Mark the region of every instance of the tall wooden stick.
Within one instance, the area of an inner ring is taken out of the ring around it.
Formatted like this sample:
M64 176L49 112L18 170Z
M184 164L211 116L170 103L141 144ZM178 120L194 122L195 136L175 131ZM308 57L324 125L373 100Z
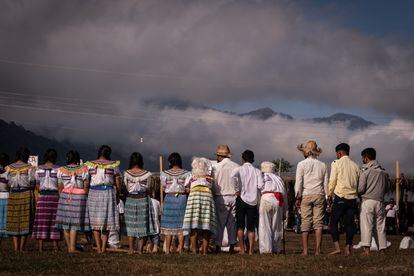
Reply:
M396 217L397 227L397 232L399 228L399 210L400 192L400 173L399 162L397 159L396 164L396 177L395 181L396 185L396 199L397 213Z
M163 192L163 188L161 184L161 179L160 181L160 198L161 206L163 206L163 201L164 197ZM159 159L160 173L160 177L163 170L163 157L164 156L160 155Z
M396 185L396 205L398 209L399 207L400 191L399 187L400 185L399 186L400 175L399 162L397 159L396 164L396 177L395 181Z
M281 170L282 160L280 157L279 162L278 175L281 176Z

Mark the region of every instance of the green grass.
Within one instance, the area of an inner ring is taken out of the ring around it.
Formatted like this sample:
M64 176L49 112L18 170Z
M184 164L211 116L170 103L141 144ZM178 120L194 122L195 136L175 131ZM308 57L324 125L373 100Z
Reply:
M300 236L289 232L287 246L287 255L262 255L246 256L223 254L205 256L197 255L178 255L166 256L162 254L156 255L129 255L124 253L112 252L103 255L99 255L91 251L70 255L62 251L57 253L50 251L41 253L31 250L23 254L12 253L10 241L3 241L1 247L0 274L47 274L51 275L62 274L76 274L80 275L89 274L125 274L154 275L158 274L181 275L214 275L286 274L312 275L319 274L392 274L397 275L414 274L414 250L400 251L398 245L401 237L391 237L392 247L383 255L374 252L368 257L360 257L360 251L354 251L351 257L322 255L318 257L312 256L304 257L300 255ZM330 237L325 234L323 250L327 254L332 248ZM30 247L34 246L33 240ZM356 235L356 240L360 238Z

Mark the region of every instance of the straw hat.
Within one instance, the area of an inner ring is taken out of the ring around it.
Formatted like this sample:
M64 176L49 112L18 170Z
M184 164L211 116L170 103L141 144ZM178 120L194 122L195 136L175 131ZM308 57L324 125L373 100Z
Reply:
M217 147L216 154L218 156L226 157L230 158L231 156L230 150L228 146L229 145L220 145Z
M311 140L304 144L306 145L302 144L298 145L297 148L298 150L303 152L305 156L313 155L314 156L318 156L322 153L322 149L318 147L317 143L315 141Z

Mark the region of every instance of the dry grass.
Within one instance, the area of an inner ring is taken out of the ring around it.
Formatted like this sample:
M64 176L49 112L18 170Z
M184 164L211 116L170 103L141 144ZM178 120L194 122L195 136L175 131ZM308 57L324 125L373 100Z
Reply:
M113 252L103 255L99 255L89 250L83 253L69 255L63 252L54 253L50 251L38 253L31 248L27 253L19 254L12 253L10 241L3 241L1 247L0 274L47 274L51 275L62 274L138 274L142 275L161 274L179 275L184 274L204 275L209 274L221 275L260 274L298 274L302 275L329 274L393 274L397 275L414 274L414 250L402 251L398 250L398 245L401 237L390 237L393 246L383 255L375 253L368 257L360 257L360 251L354 251L352 256L348 257L323 255L318 257L312 256L306 257L300 256L300 236L289 232L287 239L287 255L262 255L246 256L223 254L205 256L195 255L175 255L169 256L161 255L130 255L118 252ZM330 237L326 235L324 241L323 252L328 253L332 248ZM34 246L33 240L30 246Z

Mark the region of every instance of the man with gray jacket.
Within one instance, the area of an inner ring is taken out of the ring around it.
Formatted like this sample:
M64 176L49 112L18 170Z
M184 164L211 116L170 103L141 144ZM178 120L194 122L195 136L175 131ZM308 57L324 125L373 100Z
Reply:
M360 219L361 239L364 250L363 254L369 256L374 227L376 230L378 247L380 251L385 250L387 246L386 236L385 221L384 196L385 195L388 183L388 175L376 160L376 152L374 148L366 148L361 153L363 164L359 180L358 193L362 199L361 206Z

